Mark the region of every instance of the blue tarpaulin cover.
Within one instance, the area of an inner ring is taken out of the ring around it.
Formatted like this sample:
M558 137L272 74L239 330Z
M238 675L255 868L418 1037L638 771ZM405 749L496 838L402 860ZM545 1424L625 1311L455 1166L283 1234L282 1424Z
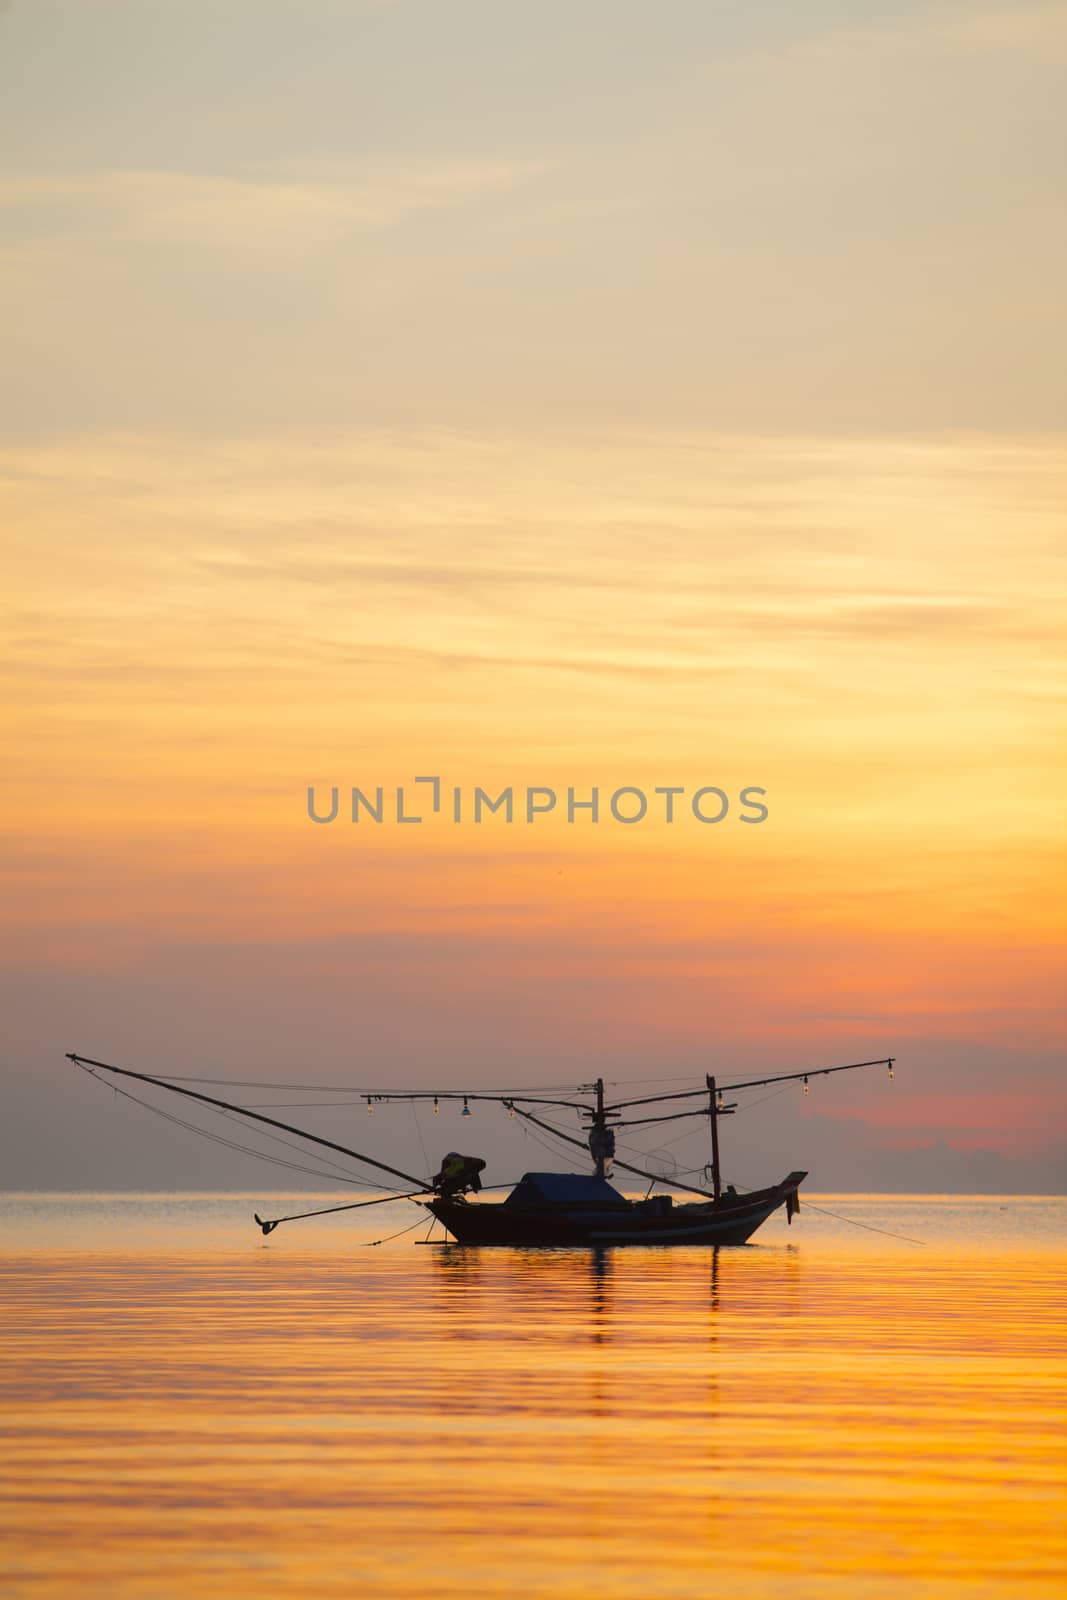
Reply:
M525 1174L503 1204L528 1207L551 1205L576 1205L612 1208L628 1205L626 1199L605 1180L589 1175L533 1172Z

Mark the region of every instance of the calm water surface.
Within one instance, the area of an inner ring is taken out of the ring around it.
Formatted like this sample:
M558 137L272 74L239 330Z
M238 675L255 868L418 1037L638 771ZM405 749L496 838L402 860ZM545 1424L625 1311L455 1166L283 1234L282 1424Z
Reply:
M490 1251L415 1245L419 1231L373 1249L367 1242L407 1226L415 1213L404 1205L281 1228L267 1240L249 1222L258 1196L5 1196L0 1199L0 1390L5 1431L0 1506L4 1594L16 1597L368 1597L385 1600L705 1596L793 1600L869 1597L1063 1597L1065 1590L1063 1322L1067 1200L813 1197L817 1204L928 1242L922 1247L859 1231L806 1209L790 1231L777 1219L745 1250Z

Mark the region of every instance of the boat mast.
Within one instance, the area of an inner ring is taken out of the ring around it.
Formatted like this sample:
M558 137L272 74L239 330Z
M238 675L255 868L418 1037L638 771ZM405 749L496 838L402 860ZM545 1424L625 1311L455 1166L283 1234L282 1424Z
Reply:
M617 1112L607 1112L604 1102L604 1081L599 1077L592 1085L583 1085L583 1092L595 1092L595 1107L581 1107L581 1114L590 1119L587 1137L587 1145L594 1162L594 1174L599 1179L606 1179L607 1164L615 1154L615 1134L608 1122L609 1115L618 1116ZM533 1121L538 1121L528 1113L522 1111L522 1115Z
M706 1074L706 1081L709 1097L709 1115L712 1155L711 1165L713 1194L716 1202L721 1198L721 1180L718 1129L718 1098L715 1076Z
M606 1178L606 1142L602 1135L606 1129L606 1122L604 1106L604 1086L603 1079L598 1077L594 1084L596 1095L596 1107L593 1117L593 1129L597 1130L597 1138L590 1141L595 1163L595 1176L599 1179Z

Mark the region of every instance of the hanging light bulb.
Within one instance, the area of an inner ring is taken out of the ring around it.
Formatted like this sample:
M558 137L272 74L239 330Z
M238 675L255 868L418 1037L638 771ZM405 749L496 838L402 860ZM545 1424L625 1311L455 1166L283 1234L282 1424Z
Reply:
M373 1107L370 1095L367 1095L366 1100L367 1112L368 1116L373 1116Z
M439 1116L439 1108L438 1097L435 1095L433 1099L433 1112L434 1116Z
M509 1118L514 1119L515 1115L515 1110L513 1105L509 1104L508 1110L509 1114Z
M807 1095L809 1091L808 1078L806 1074L803 1079L803 1086L804 1094Z
M717 1110L722 1111L724 1104L723 1092L721 1089L717 1091Z
M463 1096L463 1107L461 1112L461 1116L468 1117L472 1115L468 1103L467 1096Z
M888 1075L890 1080L892 1080L894 1076L893 1062L891 1058L888 1063Z

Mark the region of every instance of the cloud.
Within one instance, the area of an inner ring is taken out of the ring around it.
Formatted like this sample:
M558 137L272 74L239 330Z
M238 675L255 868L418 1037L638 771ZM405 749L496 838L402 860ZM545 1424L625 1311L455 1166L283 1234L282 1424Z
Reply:
M801 35L791 47L775 49L775 58L832 58L857 52L869 57L874 51L883 64L887 53L897 57L959 57L1013 54L1050 65L1067 59L1067 6L1060 0L1028 5L998 6L983 10L973 5L956 15L944 9L939 16L935 8L897 22L843 25ZM724 65L749 61L770 52L745 49L726 59Z
M1002 7L983 12L976 10L950 20L938 21L933 19L917 28L919 37L941 46L946 53L963 55L1017 53L1049 64L1067 60L1067 7L1059 0L1051 3Z
M0 205L8 210L8 228L16 238L44 241L73 234L135 242L201 243L302 253L354 230L387 230L416 214L458 205L476 196L510 188L543 170L537 162L486 161L360 170L351 168L311 169L300 175L269 173L223 174L118 169L8 177L0 181Z

